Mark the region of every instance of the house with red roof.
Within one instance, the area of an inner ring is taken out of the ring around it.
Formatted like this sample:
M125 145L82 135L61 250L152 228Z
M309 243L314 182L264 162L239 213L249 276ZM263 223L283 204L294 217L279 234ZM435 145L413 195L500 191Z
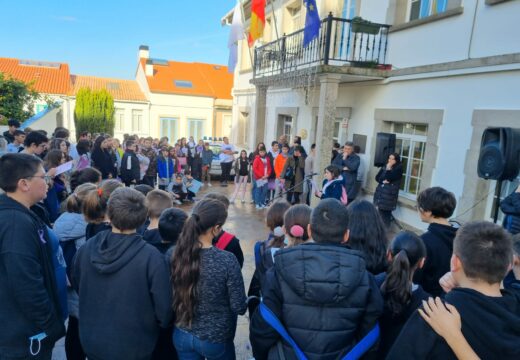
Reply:
M232 98L231 91L233 84L233 75L229 74L226 66L202 63L190 63L157 59L149 57L149 46L142 45L139 49L136 80L143 92L150 102L150 133L168 137L171 141L183 137L193 136L196 140L205 137L221 137L230 136L232 116Z
M57 126L65 126L74 134L74 112L76 95L81 88L87 87L93 90L106 89L114 98L115 114L115 123L114 136L122 140L124 133L156 137L166 136L174 143L178 138L192 136L196 139L229 136L231 131L232 105L231 89L234 79L225 66L201 63L189 63L154 59L149 57L149 50L147 46L140 46L136 80L127 80L70 74L69 65L65 63L28 60L12 58L0 58L0 72L7 76L26 82L42 95L60 104L58 108L45 112L47 104L43 98L35 103L35 112L44 115L35 117L23 125L36 129L42 129L51 134Z

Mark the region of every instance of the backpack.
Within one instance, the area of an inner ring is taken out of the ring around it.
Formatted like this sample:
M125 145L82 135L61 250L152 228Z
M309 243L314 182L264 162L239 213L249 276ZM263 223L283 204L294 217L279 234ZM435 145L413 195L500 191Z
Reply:
M258 310L263 319L280 334L283 339L292 347L298 360L307 360L306 356L289 334L281 322L271 310L262 302L261 302ZM380 329L377 322L376 325L358 343L345 355L340 360L356 360L361 358L377 341L380 335Z
M215 245L218 249L223 250L227 247L234 237L234 235L224 231L220 237L219 238Z
M288 166L286 169L284 176L284 179L289 181L293 181L293 180L295 176L294 168L292 166Z

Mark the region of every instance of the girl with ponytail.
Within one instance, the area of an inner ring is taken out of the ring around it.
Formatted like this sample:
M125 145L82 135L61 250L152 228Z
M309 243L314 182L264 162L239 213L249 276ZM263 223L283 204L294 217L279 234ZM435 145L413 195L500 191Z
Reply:
M212 199L205 199L197 203L186 222L174 252L172 262L172 277L174 293L173 307L176 321L173 339L174 344L180 359L203 357L210 359L235 359L235 350L233 342L236 330L237 316L245 313L247 307L243 279L238 261L232 253L218 249L212 245L213 238L219 233L227 217L227 210L222 202Z
M414 272L419 269L424 265L426 254L426 249L422 240L418 235L408 231L402 231L396 235L389 247L387 254L389 265L387 272L376 276L376 282L382 283L381 290L385 303L383 316L380 320L381 334L381 340L379 349L380 353L378 358L385 358L404 325L409 318L421 304L423 300L426 300L431 296L420 287L412 282Z
M124 187L122 183L116 180L105 180L97 187L88 193L82 203L82 212L88 224L86 228L86 238L87 240L94 236L99 232L112 229L110 223L106 215L109 198L113 191L120 187Z
M310 222L311 213L312 211L310 207L304 204L299 204L293 206L286 211L284 218L284 230L286 235L285 240L286 246L295 246L303 243L309 240L308 230L307 229Z
M274 254L280 249L284 247L285 233L283 229L285 212L290 208L291 204L281 197L272 203L266 213L266 224L270 231L267 239L256 243L254 248L255 264L255 271L249 287L247 295L250 298L248 302L249 315L252 316L259 303L261 295L261 289L264 284L266 272L274 265Z

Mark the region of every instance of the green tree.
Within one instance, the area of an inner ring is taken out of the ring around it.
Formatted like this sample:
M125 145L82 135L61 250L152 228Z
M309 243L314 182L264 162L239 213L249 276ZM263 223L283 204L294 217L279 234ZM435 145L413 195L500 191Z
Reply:
M113 135L115 123L114 118L114 101L112 95L104 89L97 91L92 91L88 88L81 88L76 95L76 101L74 113L74 118L77 138L79 138L79 134L84 131L102 133Z
M5 125L9 119L15 119L22 122L34 115L34 104L41 96L32 87L32 83L24 83L23 81L17 80L0 73L0 125Z

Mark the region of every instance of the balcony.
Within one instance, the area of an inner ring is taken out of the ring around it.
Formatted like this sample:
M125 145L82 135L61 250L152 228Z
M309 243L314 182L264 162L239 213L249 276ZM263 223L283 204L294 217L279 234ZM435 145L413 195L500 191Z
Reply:
M331 13L327 18L322 20L319 35L307 47L303 47L304 28L255 49L254 58L254 76L251 82L255 84L265 83L269 79L282 79L311 70L317 72L335 72L349 76L354 80L367 80L387 77L387 73L391 66L385 63L388 44L388 31L390 26L385 24L371 23L333 17Z

